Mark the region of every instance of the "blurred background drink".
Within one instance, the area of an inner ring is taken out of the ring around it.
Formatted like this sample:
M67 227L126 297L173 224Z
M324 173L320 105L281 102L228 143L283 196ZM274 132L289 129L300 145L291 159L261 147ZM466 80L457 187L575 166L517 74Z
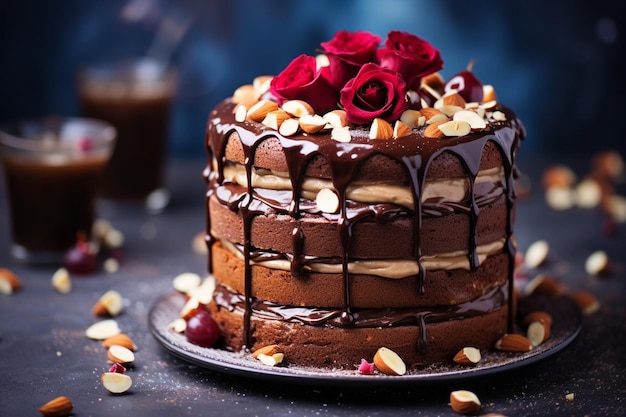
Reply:
M3 167L8 194L11 230L13 241L11 251L14 257L28 263L58 263L62 261L65 251L76 243L79 233L89 238L96 213L96 201L97 187L102 171L110 156L114 145L115 130L110 124L95 120L72 118L45 118L37 120L9 123L0 127L0 159Z
M117 129L117 142L112 156L105 169L99 194L105 199L112 200L143 201L149 211L158 212L166 206L169 200L169 194L164 183L168 145L168 121L177 82L175 70L156 60L145 58L137 60L105 63L81 68L78 73L78 92L81 111L83 116L108 121Z

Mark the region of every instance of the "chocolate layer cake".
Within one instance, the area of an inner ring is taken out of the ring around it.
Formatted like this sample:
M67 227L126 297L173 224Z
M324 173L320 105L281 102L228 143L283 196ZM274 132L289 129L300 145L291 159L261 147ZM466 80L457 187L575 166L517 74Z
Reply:
M382 49L379 38L371 34L339 32L333 40L322 44L323 55L316 57L300 56L276 77L258 77L253 85L243 86L211 112L207 128L207 241L209 248L209 269L218 283L209 310L220 326L226 347L236 351L278 344L284 352L287 364L352 368L384 346L393 350L411 367L449 359L466 345L486 349L505 333L513 312L510 306L515 247L512 232L514 205L514 158L524 130L514 114L493 99L491 90L480 84L477 98L473 75L466 70L445 83L438 72L442 65L437 51L416 36L392 31ZM353 71L337 68L348 61L346 51L369 51ZM316 94L336 94L329 100L316 100ZM417 67L405 63L420 61Z

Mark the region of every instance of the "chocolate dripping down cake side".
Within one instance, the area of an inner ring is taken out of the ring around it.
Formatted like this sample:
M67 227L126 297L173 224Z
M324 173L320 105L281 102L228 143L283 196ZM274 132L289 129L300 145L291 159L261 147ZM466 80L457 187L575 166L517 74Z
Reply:
M205 175L208 185L206 198L209 271L218 283L208 310L219 326L225 349L253 351L267 345L279 345L287 365L356 368L363 357L370 360L381 346L393 350L410 368L448 360L464 346L488 349L511 327L515 247L513 233L515 156L525 131L514 113L499 103L492 87L483 84L467 69L445 80L439 71L444 66L438 51L416 35L390 31L382 47L380 37L364 32L338 32L332 40L321 44L321 55L296 57L277 77L260 76L215 107L208 120L206 139L208 159Z

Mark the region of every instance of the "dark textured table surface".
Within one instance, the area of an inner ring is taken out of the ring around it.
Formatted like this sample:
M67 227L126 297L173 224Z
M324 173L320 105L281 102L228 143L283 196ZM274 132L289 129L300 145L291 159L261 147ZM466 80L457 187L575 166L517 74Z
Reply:
M73 416L129 416L216 415L243 416L381 416L456 415L448 405L449 393L457 389L473 390L482 401L481 414L498 413L509 416L521 415L606 416L626 415L626 224L619 225L616 235L607 236L602 229L603 218L599 210L576 209L558 213L546 207L539 185L532 186L530 196L519 201L515 234L522 250L535 240L546 239L550 245L549 261L537 272L549 272L558 277L571 289L588 289L600 299L601 307L596 314L584 317L580 334L562 351L542 361L505 372L454 381L349 387L283 383L279 380L248 379L199 367L173 356L154 339L148 330L148 316L150 309L160 297L172 291L172 278L181 272L195 272L205 276L206 258L191 249L192 238L204 228L203 198L205 186L201 176L204 160L171 162L169 183L173 193L171 205L160 215L149 215L137 208L129 207L119 210L104 206L100 212L125 234L125 259L116 273L101 272L88 277L73 277L73 290L67 295L58 294L51 285L51 276L56 268L34 268L15 263L8 254L9 236L5 191L0 187L0 267L12 268L22 280L24 288L12 296L0 295L0 416L35 416L40 405L59 395L68 396L74 403ZM132 389L124 395L111 395L100 385L100 374L108 368L105 348L85 336L85 329L97 320L91 313L91 308L100 295L111 288L123 293L125 309L117 319L123 331L132 336L138 346L135 366L129 372L133 379ZM612 274L604 277L588 276L583 269L586 257L597 249L606 250L613 262ZM536 184L539 172L550 163L570 161L527 156L520 165ZM588 168L586 159L571 161L582 175ZM573 402L566 400L566 394L574 394Z

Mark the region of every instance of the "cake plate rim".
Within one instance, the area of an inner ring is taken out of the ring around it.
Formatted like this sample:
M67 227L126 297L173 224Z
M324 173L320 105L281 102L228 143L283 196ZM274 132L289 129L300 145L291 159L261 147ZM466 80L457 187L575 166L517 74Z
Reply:
M542 361L562 351L578 336L582 327L582 314L572 300L567 297L528 296L524 301L526 311L541 310L546 311L553 316L552 334L550 339L528 352L522 353L514 353L490 351L483 353L483 357L477 366L470 367L454 364L439 364L417 370L412 370L401 376L390 376L377 373L373 375L363 375L358 373L356 363L354 370L347 370L305 367L291 364L286 366L268 366L255 359L248 353L227 351L223 349L201 347L188 342L183 334L175 332L167 327L177 317L184 303L184 295L174 291L158 298L151 307L148 314L148 328L155 340L166 350L178 358L203 368L234 376L260 380L270 380L275 382L330 387L381 387L398 385L443 382L454 382L507 372Z

